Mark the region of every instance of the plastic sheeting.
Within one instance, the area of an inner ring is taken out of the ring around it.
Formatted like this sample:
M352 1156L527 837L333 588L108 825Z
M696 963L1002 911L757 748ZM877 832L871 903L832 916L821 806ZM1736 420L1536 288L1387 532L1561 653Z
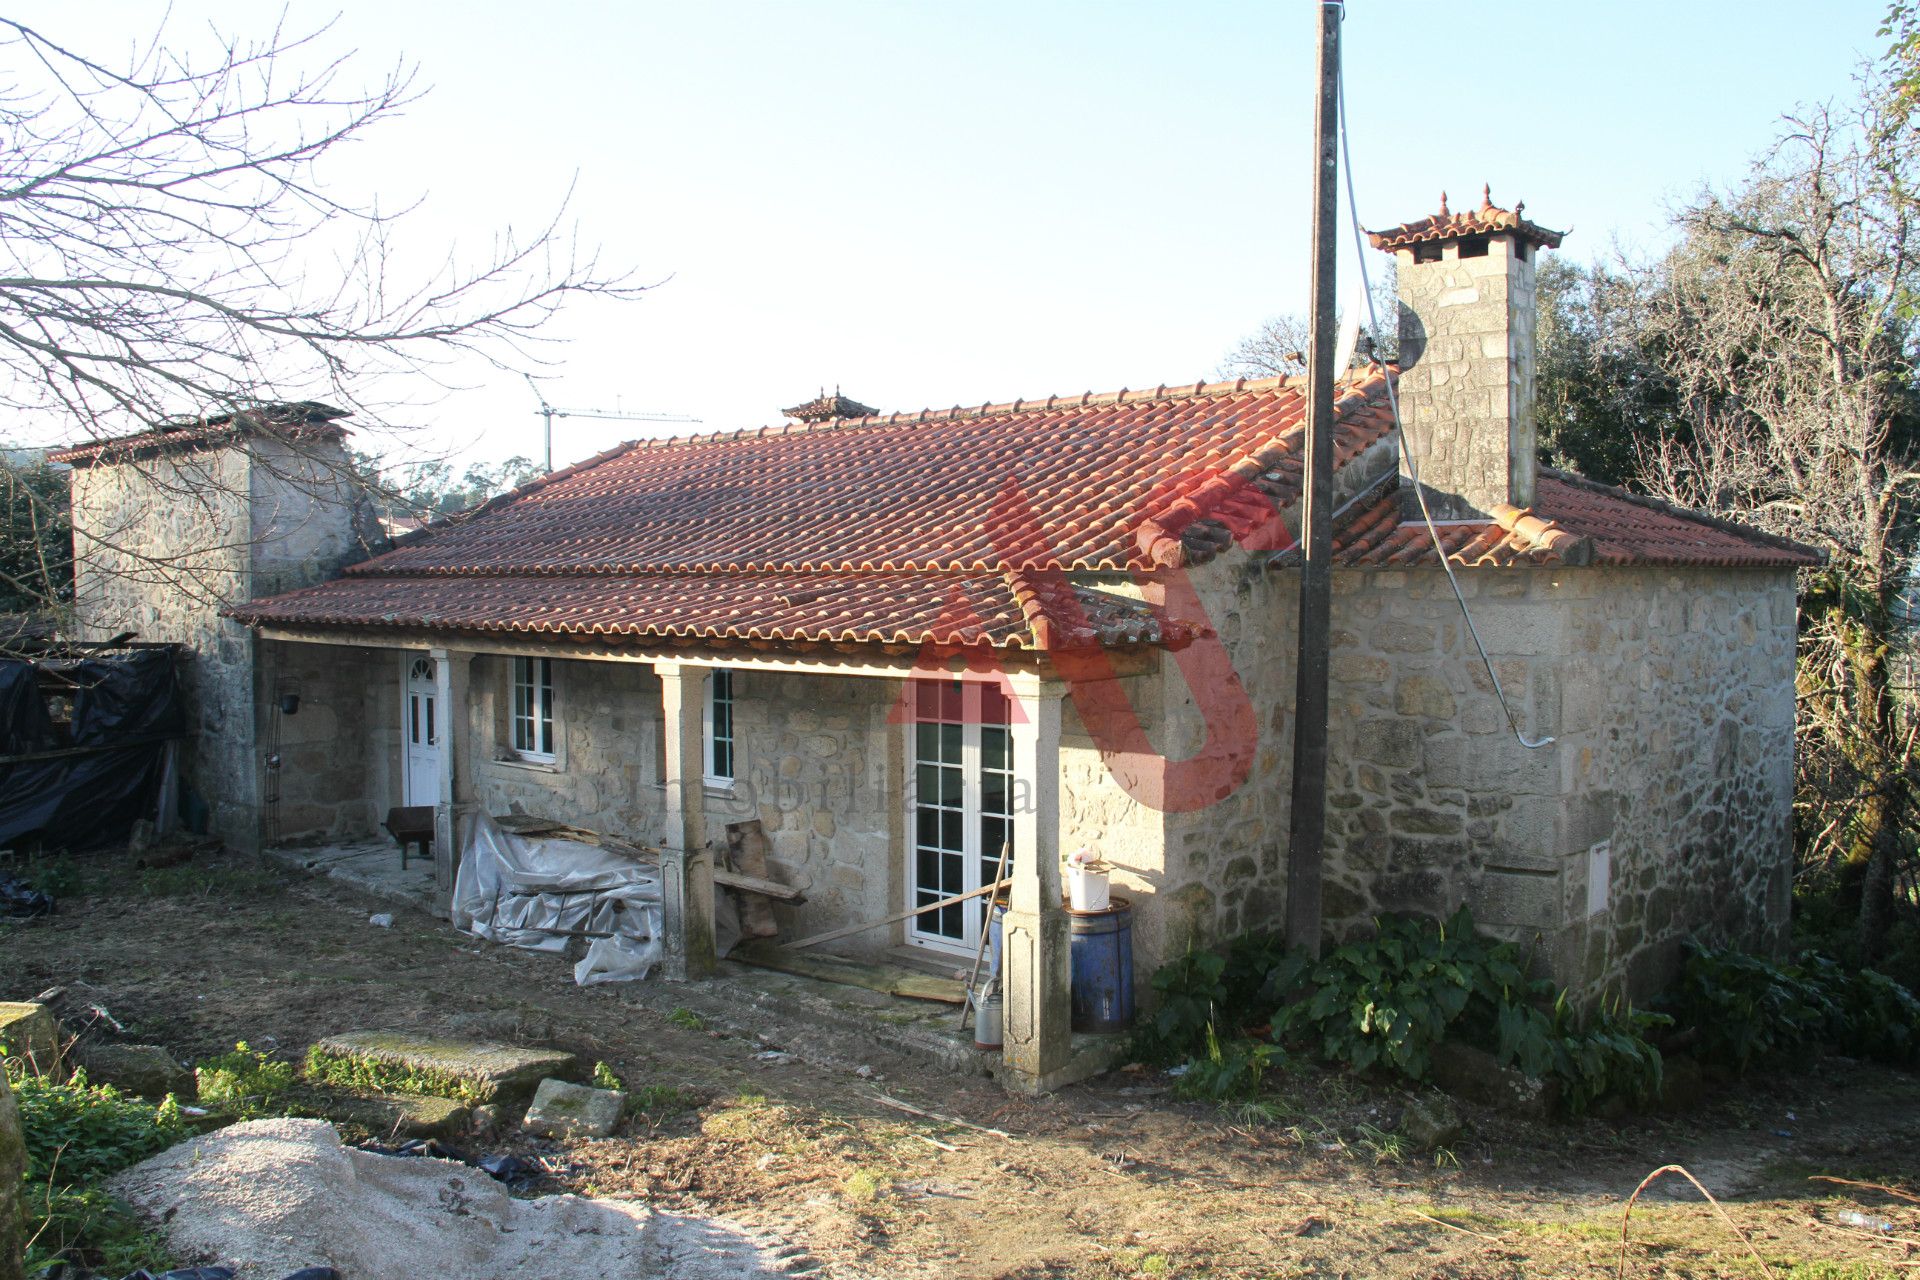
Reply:
M52 848L87 849L124 840L136 820L157 814L166 740L184 736L186 724L172 648L157 648L43 663L74 684L71 747L96 749L48 758L0 763L0 847L18 847L33 840ZM34 663L0 660L0 754L21 755L63 748L53 735Z
M483 813L469 817L461 841L462 855L451 904L454 926L485 939L532 950L560 952L571 936L595 939L575 973L579 984L643 978L662 953L662 886L659 871L594 845L564 839L522 837L504 830Z

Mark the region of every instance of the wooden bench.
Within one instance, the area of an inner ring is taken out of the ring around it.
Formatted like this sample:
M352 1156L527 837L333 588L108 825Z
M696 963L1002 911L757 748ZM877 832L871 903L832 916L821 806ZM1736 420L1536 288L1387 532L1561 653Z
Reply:
M383 826L400 845L403 871L407 868L409 845L419 844L421 857L430 855L434 838L436 809L432 806L397 806L389 809Z

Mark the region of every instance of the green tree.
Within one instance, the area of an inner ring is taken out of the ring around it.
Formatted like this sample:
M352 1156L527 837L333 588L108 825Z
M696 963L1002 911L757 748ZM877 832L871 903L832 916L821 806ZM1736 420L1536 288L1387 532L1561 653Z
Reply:
M0 517L0 613L36 613L69 601L72 593L72 536L68 503L69 471L48 465L38 455L19 450L0 463L0 502L4 502L4 517Z

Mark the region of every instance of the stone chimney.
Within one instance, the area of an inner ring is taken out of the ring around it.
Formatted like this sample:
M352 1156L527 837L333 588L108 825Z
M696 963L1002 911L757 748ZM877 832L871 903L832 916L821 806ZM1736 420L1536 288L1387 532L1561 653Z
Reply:
M781 410L788 417L804 423L811 424L874 416L877 411L842 394L837 385L835 392L830 395L822 388L819 395L813 400Z
M1524 509L1533 506L1537 471L1535 407L1536 325L1535 258L1539 250L1557 248L1565 235L1525 220L1523 201L1510 210L1494 206L1486 189L1479 209L1453 214L1443 192L1438 214L1368 235L1374 247L1394 254L1398 263L1400 376L1398 388L1404 432L1401 444L1402 520L1422 518L1412 482L1415 466L1435 521L1484 519L1501 503Z

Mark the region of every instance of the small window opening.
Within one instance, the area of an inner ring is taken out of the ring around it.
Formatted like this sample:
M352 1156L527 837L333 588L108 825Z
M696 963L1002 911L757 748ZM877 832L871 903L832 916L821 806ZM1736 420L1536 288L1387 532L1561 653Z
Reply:
M1489 238L1483 235L1464 237L1459 241L1457 256L1462 259L1469 258L1486 257L1489 252Z
M1418 243L1413 246L1414 262L1419 263L1436 262L1442 259L1442 246L1440 242L1431 241Z

